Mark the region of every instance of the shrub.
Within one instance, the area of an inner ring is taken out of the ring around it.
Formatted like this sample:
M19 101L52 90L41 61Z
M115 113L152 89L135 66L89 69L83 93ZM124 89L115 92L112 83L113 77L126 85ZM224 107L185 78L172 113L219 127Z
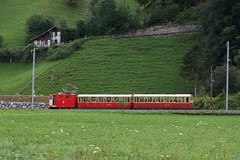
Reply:
M47 52L47 60L50 61L58 60L66 58L73 54L75 51L80 49L82 44L86 42L88 40L90 40L86 38L84 39L76 40L76 41L66 44L60 46L55 48L50 48Z
M177 15L180 11L180 9L179 5L175 4L174 4L167 6L163 8L157 9L159 10L151 15L150 16L148 23L149 26L154 25L162 24L167 23L170 21L174 21Z
M212 109L216 110L220 109L224 110L226 105L226 97L224 92L223 92L216 97L211 100L210 97L206 97L196 98L194 100L194 109ZM239 92L235 94L230 94L229 97L228 105L230 110L233 110L240 109L240 92Z
M190 7L192 8L188 8L178 14L176 18L176 22L180 24L183 24L189 22L193 23L191 22L195 22L197 21L197 17L195 9L195 7Z

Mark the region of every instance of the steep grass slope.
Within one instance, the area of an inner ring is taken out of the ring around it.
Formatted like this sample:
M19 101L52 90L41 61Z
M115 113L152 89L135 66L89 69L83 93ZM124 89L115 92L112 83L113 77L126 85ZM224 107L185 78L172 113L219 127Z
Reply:
M62 92L62 88L68 83L75 84L79 89L78 93L142 93L191 93L192 89L192 84L183 80L179 75L179 68L181 64L181 60L184 53L186 53L191 46L191 36L181 36L183 37L165 38L161 38L157 39L149 37L122 39L98 39L89 41L84 44L83 48L70 57L61 61L60 63L36 79L36 94L43 94L45 95ZM31 94L31 85L29 85L21 94Z
M79 0L77 7L68 7L65 3L69 0L10 0L0 0L0 35L4 37L5 41L4 42L4 47L13 48L11 47L22 46L25 44L26 39L25 24L27 19L31 16L35 14L42 14L54 17L56 19L56 23L58 23L60 19L64 19L70 24L68 25L74 26L76 21L80 19L84 19L88 18L89 14L88 9L89 0ZM138 6L134 0L126 0L128 1L121 0L117 0L118 3L122 3L125 2L131 6L131 7L135 8Z

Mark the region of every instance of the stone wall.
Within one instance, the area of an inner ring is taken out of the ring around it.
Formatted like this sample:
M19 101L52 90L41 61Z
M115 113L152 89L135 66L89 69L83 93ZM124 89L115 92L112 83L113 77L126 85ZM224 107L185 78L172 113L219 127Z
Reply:
M16 102L4 101L0 101L0 108L11 109L30 109L32 108L31 103L32 102ZM48 109L48 103L36 102L38 103L34 103L34 109Z

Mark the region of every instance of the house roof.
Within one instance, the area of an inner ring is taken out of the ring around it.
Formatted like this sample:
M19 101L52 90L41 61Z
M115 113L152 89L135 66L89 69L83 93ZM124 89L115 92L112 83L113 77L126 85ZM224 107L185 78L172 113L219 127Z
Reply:
M42 33L29 40L28 43L33 41L46 34L55 29L57 29L57 27L55 26Z

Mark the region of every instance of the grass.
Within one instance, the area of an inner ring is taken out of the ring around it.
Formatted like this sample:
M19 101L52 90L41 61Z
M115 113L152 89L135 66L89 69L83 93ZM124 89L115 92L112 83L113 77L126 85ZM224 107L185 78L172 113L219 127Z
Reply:
M11 0L1 0L0 3L0 35L4 37L4 47L11 48L18 46L24 46L26 39L25 23L28 18L35 14L42 14L54 17L57 25L61 19L65 19L71 27L74 27L76 23L79 19L88 19L89 15L88 5L90 1L88 0L79 0L77 7L69 7L65 4L67 0L43 0L37 1L39 0L17 0L19 1ZM138 6L134 0L127 0L126 3L130 5L132 9L136 10ZM117 2L122 3L126 1L121 0L117 0Z
M37 95L41 94L45 95L62 92L62 88L68 83L72 83L79 88L78 93L94 93L98 94L103 93L127 94L132 93L192 93L192 84L184 80L180 76L180 68L182 57L188 50L191 46L191 36L182 36L184 37L164 38L157 38L145 37L125 39L99 39L86 42L82 47L82 49L76 52L70 57L61 61L59 64L43 74L36 79L36 87L35 91ZM29 85L21 94L27 94L31 93L31 85Z
M0 118L1 124L0 128L1 134L0 138L1 142L0 147L0 159L134 159L138 160L141 159L172 159L176 160L197 159L239 159L240 142L240 138L238 133L240 129L239 124L239 118L235 116L192 116L164 114L160 112L126 112L122 115L120 111L111 112L91 111L40 111L18 110L0 110Z
M0 84L0 94L7 95L13 95L18 94L26 87L27 87L31 86L32 74L32 64L30 63L6 63L0 62L0 71L1 75ZM58 63L59 62L51 62L53 63L45 62L41 62L36 64L36 75L39 75L46 71L51 67ZM27 94L29 95L32 93L30 92Z

